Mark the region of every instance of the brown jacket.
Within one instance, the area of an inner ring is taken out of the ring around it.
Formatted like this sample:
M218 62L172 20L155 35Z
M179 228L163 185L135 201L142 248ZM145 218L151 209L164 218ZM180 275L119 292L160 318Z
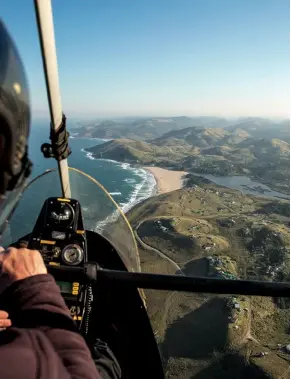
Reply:
M34 276L14 283L0 296L0 308L7 311L12 321L12 327L0 333L0 375L1 379L81 379L102 379L96 368L90 352L82 336L77 333L75 325L60 293L59 288L51 274Z

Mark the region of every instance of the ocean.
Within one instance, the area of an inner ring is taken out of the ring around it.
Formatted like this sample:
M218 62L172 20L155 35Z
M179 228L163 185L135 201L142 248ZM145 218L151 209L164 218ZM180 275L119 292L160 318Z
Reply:
M69 166L80 170L94 178L108 191L115 201L125 213L134 205L156 193L156 182L154 176L143 168L120 162L102 159L95 159L85 149L105 142L105 140L89 138L77 138L73 137L68 140L73 153L68 158ZM43 204L47 197L62 196L59 177L57 173L51 173L37 179L24 193L5 230L1 237L3 246L8 246L13 242L31 232ZM80 174L70 171L70 177L72 196L79 200L82 205L83 220L86 229L104 231L104 226L115 217L116 207L104 194L97 185ZM37 121L33 123L29 141L29 156L33 163L32 180L49 169L57 167L57 162L53 159L45 159L40 149L42 144L49 141L49 121ZM68 130L73 129L74 125L69 123ZM127 232L124 238L127 238Z
M70 137L69 144L72 150L72 154L68 158L69 166L82 170L100 182L107 190L122 209L126 213L133 205L149 197L156 192L156 182L154 176L146 170L142 168L133 166L127 163L123 163L111 160L99 159L94 159L91 154L86 152L85 149L107 141L100 139ZM40 150L41 144L45 142L49 142L49 121L33 121L29 144L30 148L30 157L34 164L32 175L33 178L50 168L58 167L53 159L45 159ZM68 124L69 131L74 128L75 124Z

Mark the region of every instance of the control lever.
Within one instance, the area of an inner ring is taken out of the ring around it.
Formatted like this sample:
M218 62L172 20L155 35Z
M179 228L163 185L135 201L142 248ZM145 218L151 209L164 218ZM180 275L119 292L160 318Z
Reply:
M47 266L49 272L58 280L76 281L87 284L96 282L97 280L114 282L137 288L167 290L189 292L214 293L219 294L238 294L254 296L285 297L290 298L290 282L284 282L251 281L243 280L233 280L209 278L172 275L166 275L132 272L102 269L95 263L88 263L81 267L53 266Z
M85 263L83 267L63 266L46 265L48 272L58 281L78 282L82 284L88 284L94 282L96 282L97 278L97 264L93 263Z

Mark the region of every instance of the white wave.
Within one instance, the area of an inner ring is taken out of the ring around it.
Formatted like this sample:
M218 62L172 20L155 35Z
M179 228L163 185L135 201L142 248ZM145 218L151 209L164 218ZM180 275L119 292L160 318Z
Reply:
M130 171L132 174L141 179L129 178L123 179L127 184L132 185L133 189L127 202L125 203L121 203L120 206L123 212L125 213L135 205L153 195L155 191L156 185L156 181L153 175L145 169L132 166L128 163L123 162L119 162L114 160L102 158L97 158L97 159L113 163L118 165L121 169ZM93 160L96 159L93 157L91 152L87 152L85 149L81 149L81 151L86 153L86 158ZM110 220L115 218L114 215L110 215L102 224L106 225ZM111 195L122 195L121 192L112 192ZM100 223L97 224L100 225Z
M120 207L124 213L128 212L133 206L146 199L153 195L155 191L156 185L156 181L153 175L149 172L144 169L134 167L127 163L123 163L112 161L114 163L118 163L121 168L130 171L134 175L142 179L137 182L137 179L131 178L127 178L123 181L132 186L132 190L129 196L129 199L125 202L119 203ZM103 222L98 222L98 226L96 226L100 231L107 224L115 220L117 215L115 211L113 214L109 216ZM122 192L111 192L111 196L118 195L122 195Z
M83 137L89 140L96 141L101 141L103 143L111 141L113 139L107 139L95 137Z
M120 162L114 160L102 158L98 158L98 160L103 161L114 163L117 164L115 163L119 164Z
M70 133L70 137L68 138L77 138L79 134L80 133L73 132L75 133Z
M116 222L120 217L120 213L119 209L115 209L111 214L107 216L104 220L96 222L94 230L98 232L103 235L107 233L104 233L105 229L108 224Z
M129 169L130 168L130 164L128 163L121 163L120 167L123 169Z
M95 160L95 158L94 158L92 153L88 152L87 151L86 157L91 160Z
M110 141L110 140L99 138L94 137L91 137L87 139L93 141L97 141L101 142L100 145L106 142Z
M93 158L93 153L86 151L85 148L82 148L81 151L85 153L87 158L91 160L95 160L94 156Z
M144 179L139 183L135 185L130 197L127 203L121 206L122 211L125 213L129 211L133 206L153 195L154 191L156 187L156 181L153 175L147 171L143 169L138 169L136 170L140 170L134 174L138 175Z
M124 182L128 183L129 184L135 184L136 182L136 180L132 178L127 178L123 180L125 181Z

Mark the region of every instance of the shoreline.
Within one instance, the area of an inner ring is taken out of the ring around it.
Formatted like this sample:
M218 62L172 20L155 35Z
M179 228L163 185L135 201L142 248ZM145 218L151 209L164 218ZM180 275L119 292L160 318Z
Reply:
M177 171L165 169L160 167L152 166L143 166L144 169L149 172L153 175L156 181L156 195L171 192L180 189L184 187L184 176L188 174L188 172L182 171Z
M282 192L276 191L269 187L265 183L256 181L251 177L244 176L240 175L226 176L222 176L210 174L206 174L195 172L191 172L189 173L195 176L205 178L211 182L216 185L235 190L239 191L244 194L253 196L257 197L261 197L273 199L278 200L282 199L283 200L290 200L290 197L286 194ZM250 180L250 182L243 183L243 182L239 183L236 185L231 185L222 181L226 179L229 180L235 179L238 180L241 178L246 178ZM252 187L252 181L257 186L261 188L258 190L254 187ZM269 188L263 188L267 186Z
M117 164L122 165L127 165L132 168L142 169L147 173L147 177L143 183L152 181L150 179L152 178L155 182L147 196L138 197L139 190L134 195L134 200L129 202L121 207L124 213L126 213L136 205L141 202L149 198L156 196L160 194L167 193L183 188L185 184L184 176L188 174L188 172L171 170L159 167L153 166L146 166L138 164L131 162L124 162L110 159L106 158L96 158L93 153L86 150L86 148L82 148L81 151L85 154L88 159L95 160L101 160L110 161Z
M147 170L141 165L133 164L135 163L124 162L106 158L96 158L93 153L86 150L86 148L81 148L81 152L84 153L86 158L91 160L112 162L121 168L129 171L133 172L137 170L143 173L142 175L137 174L138 177L140 177L140 181L133 187L131 192L129 201L126 203L121 203L113 196L116 194L122 194L118 191L108 192L114 197L112 198L116 201L123 212L125 214L136 205L141 202L153 196L157 195L157 182L155 176Z
M142 197L137 196L133 201L127 204L124 208L125 213L137 204L148 198L159 195L159 194L168 193L183 188L185 185L183 178L188 172L165 169L157 166L146 166L132 162L125 162L104 158L98 158L94 157L93 153L88 152L85 147L82 150L90 160L102 160L111 161L118 164L126 164L133 168L137 168L145 170L148 174L152 176L156 182L152 189L146 196ZM214 184L228 188L237 190L247 195L253 195L251 196L270 198L276 200L280 200L280 199L289 201L291 199L287 194L278 192L279 196L269 194L269 192L277 192L271 188L259 194L255 189L250 190L246 190L243 184L241 189L224 184L218 183L212 179L208 179ZM196 172L192 174L196 176L206 177L211 174L205 174ZM259 181L258 184L267 186L267 184ZM219 175L212 175L218 178L225 178ZM255 179L250 177L251 181ZM239 175L234 175L234 177ZM232 178L232 176L228 177Z
M281 186L277 186L273 183L251 174L247 177L251 180L255 182L260 186L265 186L269 188L260 190L243 188L244 186L243 184L240 189L235 186L230 186L226 184L221 184L228 188L240 190L243 193L260 197L266 197L270 198L279 199L290 200L290 194L288 188L281 188ZM156 173L155 171L158 166L145 166L139 163L131 162L125 162L135 167L143 168L152 174L155 178L157 182L157 188L158 186L157 194L163 193L170 192L170 190L164 190L164 181L161 177L160 173ZM225 175L210 174L202 172L194 172L193 170L193 174L199 176L206 177L207 175L212 176L219 178L230 178L235 177L248 176L243 174ZM98 140L103 142L100 144L110 141L110 139L106 139L93 137L79 137L77 133L72 133L73 135L69 137L72 138L83 139ZM87 152L85 147L84 152L90 153L86 156L90 159L100 159L94 157L92 153ZM215 184L220 184L215 180L210 180ZM175 186L173 190L175 190L183 187L184 186L179 187ZM275 193L272 195L269 193L271 192ZM123 161L115 161L121 163ZM170 177L169 180L173 180ZM164 170L171 171L166 169Z
M145 174L144 180L143 180L138 184L135 187L135 188L131 194L131 196L130 201L122 206L121 208L124 213L125 214L133 208L133 207L147 199L157 195L157 182L155 176L148 171L143 168L145 167L130 164L126 163L128 166L134 169L142 170ZM147 193L140 193L140 189L141 191L143 187L144 186L148 187ZM122 162L114 161L113 162L121 163Z

